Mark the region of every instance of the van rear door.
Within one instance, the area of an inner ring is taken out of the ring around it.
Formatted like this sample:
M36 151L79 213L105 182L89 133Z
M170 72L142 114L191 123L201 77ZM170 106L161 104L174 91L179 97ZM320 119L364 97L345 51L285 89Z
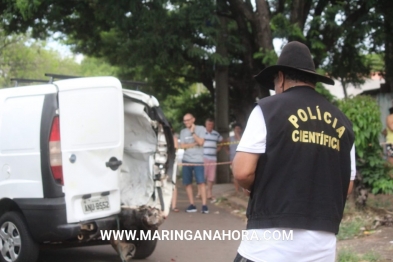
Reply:
M53 82L59 89L59 116L61 149L65 199L67 212L67 219L68 223L100 218L119 213L120 209L120 196L118 179L123 156L124 122L123 97L121 83L115 77L94 77L90 78L78 78Z

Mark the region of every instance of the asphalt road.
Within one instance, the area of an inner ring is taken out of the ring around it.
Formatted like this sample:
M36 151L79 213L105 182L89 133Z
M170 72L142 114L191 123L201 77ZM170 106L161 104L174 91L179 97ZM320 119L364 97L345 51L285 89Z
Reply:
M160 240L153 254L145 260L139 260L137 261L184 262L217 261L233 261L237 248L241 240ZM188 205L186 198L185 191L180 188L178 199L178 207L181 212L171 214L160 228L162 230L190 230L195 233L190 236L194 237L197 230L212 230L212 232L219 232L231 230L241 230L245 229L245 223L238 217L223 209L212 204L209 204L210 214L203 214L199 212L189 214L184 211ZM100 245L100 246L58 249L43 249L40 253L39 262L114 262L121 261L119 257L111 246L107 245ZM200 211L201 206L201 202L196 202L197 207Z

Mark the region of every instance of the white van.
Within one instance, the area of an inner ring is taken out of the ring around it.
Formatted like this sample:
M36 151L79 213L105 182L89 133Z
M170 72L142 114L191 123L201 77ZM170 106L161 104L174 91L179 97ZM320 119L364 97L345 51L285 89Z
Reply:
M0 89L0 261L25 262L36 261L40 244L93 242L100 239L100 230L116 229L122 206L136 212L145 212L153 210L163 218L168 216L174 178L173 170L175 153L170 127L162 112L157 99L141 92L123 89L119 80L112 77L92 77L62 80L40 85ZM148 253L142 243L138 243L136 250L136 257L146 257L154 251L155 243L149 243ZM140 244L142 254L137 252Z

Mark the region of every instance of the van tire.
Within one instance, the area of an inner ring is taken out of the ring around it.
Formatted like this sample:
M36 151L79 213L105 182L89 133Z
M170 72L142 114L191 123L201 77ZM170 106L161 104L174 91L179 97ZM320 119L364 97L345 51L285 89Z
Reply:
M11 260L10 253L5 254L5 258L3 255L0 248L0 261L3 262L36 262L38 258L39 252L39 245L33 239L27 227L23 217L20 213L12 211L4 213L0 218L0 247L7 244L5 238L9 239L9 236L11 232L12 236L10 241L11 249L17 257ZM14 240L19 238L20 244L15 245ZM13 227L12 232L8 230Z
M154 240L136 240L128 241L134 244L136 248L136 251L134 256L133 259L144 259L150 256L154 251L156 247L158 239L156 238L152 239ZM151 230L151 236L153 236L155 231L156 230ZM144 230L145 232L148 230Z

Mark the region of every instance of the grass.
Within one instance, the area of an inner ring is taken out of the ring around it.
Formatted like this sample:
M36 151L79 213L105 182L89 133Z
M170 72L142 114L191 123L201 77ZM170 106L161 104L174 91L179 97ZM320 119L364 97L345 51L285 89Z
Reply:
M337 240L343 240L355 238L364 236L373 233L375 228L374 223L375 219L381 214L376 212L375 203L368 202L366 207L362 209L356 208L355 203L353 199L348 199L348 200L344 209L344 213L343 218L340 224L339 232L337 236Z
M393 197L392 197L388 195L379 195L376 197L370 197L367 204L370 206L377 207L375 208L380 208L384 209L388 211L393 211Z
M341 222L339 232L337 236L337 240L351 239L358 236L362 234L362 229L366 226L366 222L362 219L358 217L357 217L353 219L349 219Z
M381 258L381 256L379 254L372 251L370 252L369 252L363 255L363 260L369 261L372 262L376 262L380 260Z
M339 232L337 236L337 241L358 238L360 242L362 237L368 237L366 236L377 232L375 222L376 218L385 215L387 210L392 207L393 197L388 195L380 196L369 195L369 198L367 202L367 206L361 209L356 208L353 199L348 199L344 211L344 216L341 222ZM365 247L361 248L361 245L357 245L356 249L345 247L344 243L344 247L338 251L337 258L337 262L369 262L384 261L382 254L379 254L379 248L367 252L368 248Z
M365 262L377 262L381 260L380 255L372 251L368 252L363 255L355 254L352 250L346 249L339 251L338 256L338 262L360 262L358 261Z

